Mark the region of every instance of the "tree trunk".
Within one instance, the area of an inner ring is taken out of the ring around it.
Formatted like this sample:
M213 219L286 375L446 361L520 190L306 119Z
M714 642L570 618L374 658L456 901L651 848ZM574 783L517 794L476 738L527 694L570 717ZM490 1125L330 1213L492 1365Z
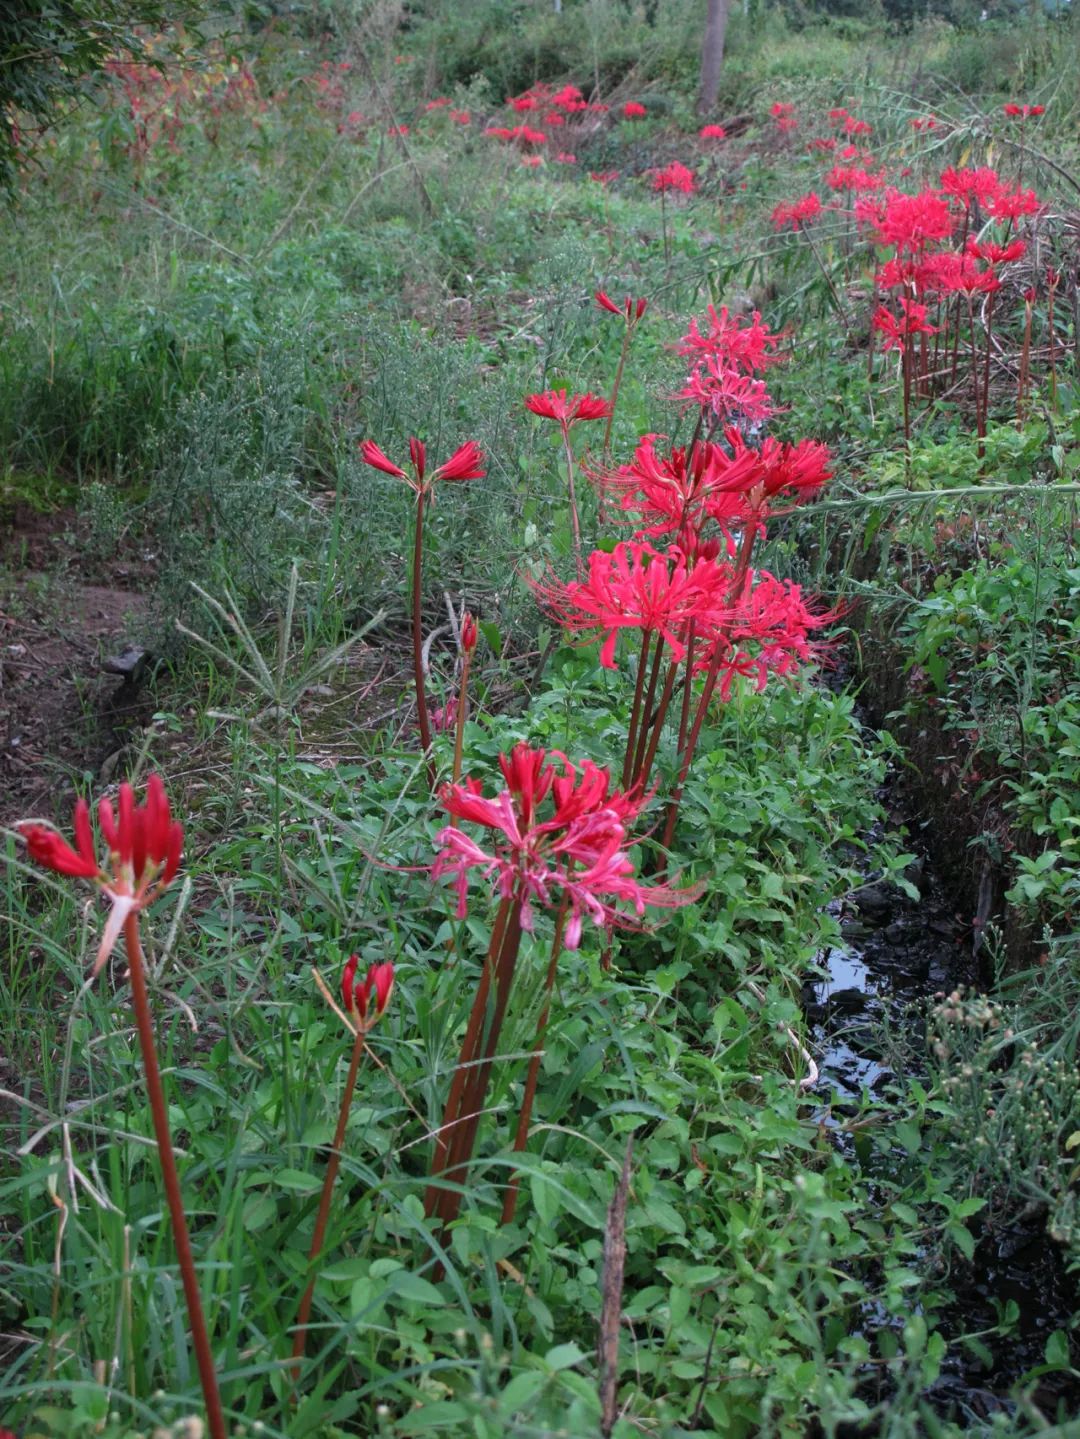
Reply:
M720 72L722 64L730 0L708 0L705 28L702 47L701 82L697 108L700 115L706 116L716 104L719 87Z

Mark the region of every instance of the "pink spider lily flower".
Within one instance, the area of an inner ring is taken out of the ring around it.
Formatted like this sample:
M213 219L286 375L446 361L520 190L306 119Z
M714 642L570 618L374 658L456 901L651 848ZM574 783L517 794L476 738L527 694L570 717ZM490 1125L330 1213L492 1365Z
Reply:
M433 879L453 875L458 919L467 916L469 879L473 870L492 882L501 898L517 900L522 928L529 933L535 926L535 906L551 909L563 895L569 906L563 942L568 950L579 946L585 916L601 926L633 924L634 920L616 905L628 902L639 920L647 905L671 907L689 902L697 892L638 884L629 855L628 826L641 810L642 798L611 789L609 771L586 761L580 769L556 751L550 763L545 752L522 742L499 760L507 786L492 799L484 795L479 779L445 786L440 797L447 812L460 823L473 824L491 832L491 846L488 850L457 826L445 827L435 838L441 849L432 867ZM552 801L550 813L541 819L548 796Z
M668 166L652 170L652 189L657 192L672 190L687 194L694 193L697 187L694 172L679 162L673 161Z
M99 861L87 801L78 799L74 810L74 849L53 828L32 822L21 822L17 827L25 841L32 860L62 875L90 880L108 897L112 907L90 977L95 977L113 951L128 915L149 907L172 882L178 872L183 842L183 827L172 818L162 778L155 772L148 777L144 804L136 805L132 786L126 782L120 785L118 815L109 799L101 799L98 811L99 827L109 853L104 863Z
M649 302L644 297L636 299L628 295L621 306L615 302L602 290L597 290L594 296L596 303L600 308L623 318L629 323L635 324L641 319L647 308Z
M538 416L555 420L565 434L577 422L607 418L611 411L610 403L603 398L589 393L568 395L566 388L532 394L524 399L525 407Z
M676 661L685 656L685 636L691 622L709 621L721 604L730 578L725 567L716 563L700 563L689 569L683 554L662 555L646 542L636 540L619 543L610 553L597 549L590 554L587 579L566 584L556 579L530 582L539 602L565 629L585 635L588 641L604 636L598 660L604 668L616 669L615 651L619 633L628 630L650 633L663 639Z
M433 493L435 483L440 480L456 482L482 478L486 474L484 454L475 441L466 441L441 465L427 477L426 446L415 437L409 440L410 463L413 471L412 475L391 460L373 440L365 439L360 444L360 455L363 462L379 471L404 480L417 495L429 496Z
M366 976L363 980L357 978L359 955L351 954L344 967L342 977L342 998L344 1010L357 1027L358 1033L366 1034L384 1014L389 1003L394 985L395 975L393 961L370 965Z

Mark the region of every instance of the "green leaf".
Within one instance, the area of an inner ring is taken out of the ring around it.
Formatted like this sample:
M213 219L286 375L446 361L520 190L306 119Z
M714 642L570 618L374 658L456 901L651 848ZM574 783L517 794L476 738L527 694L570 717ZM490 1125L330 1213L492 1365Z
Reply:
M287 1168L276 1172L273 1176L273 1181L279 1188L298 1193L313 1193L321 1189L322 1180L310 1174Z
M573 1341L557 1345L548 1351L545 1357L545 1363L550 1370L557 1371L569 1368L577 1364L586 1357L584 1353Z

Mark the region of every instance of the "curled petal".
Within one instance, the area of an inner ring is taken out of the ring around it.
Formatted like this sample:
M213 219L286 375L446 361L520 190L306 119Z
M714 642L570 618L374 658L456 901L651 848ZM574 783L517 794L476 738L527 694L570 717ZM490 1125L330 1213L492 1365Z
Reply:
M402 479L408 479L405 471L393 462L374 441L366 439L360 443L360 455L364 463L383 472Z

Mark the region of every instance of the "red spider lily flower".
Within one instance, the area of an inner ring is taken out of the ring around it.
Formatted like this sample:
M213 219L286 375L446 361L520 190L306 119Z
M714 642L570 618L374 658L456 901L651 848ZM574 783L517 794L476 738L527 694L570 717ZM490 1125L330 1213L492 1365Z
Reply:
M845 121L849 118L849 113L845 107L837 107L829 110L828 117L832 122L841 123Z
M432 867L433 879L453 874L458 918L466 917L469 874L475 868L486 878L494 878L498 895L519 902L522 929L533 930L535 904L552 909L558 891L569 904L563 943L568 950L578 948L585 915L601 927L632 925L636 921L616 904L629 903L639 921L648 906L674 907L691 901L698 891L638 884L629 855L628 825L636 818L643 799L610 789L610 772L587 761L579 768L558 752L552 758L522 742L508 755L499 756L506 786L495 798L487 799L477 778L445 786L440 799L452 819L492 831L492 848L489 852L457 826L446 827L435 838L441 849ZM541 819L542 807L550 794L552 806L549 818Z
M444 705L436 707L430 710L429 717L431 728L434 733L444 733L453 729L456 723L458 704L458 697L456 692L451 692Z
M345 964L342 977L342 996L344 1009L356 1025L359 1032L366 1034L375 1025L385 1012L392 994L395 976L393 963L388 961L370 966L366 976L362 981L357 979L359 956L352 953Z
M826 177L825 183L833 190L868 191L879 189L886 183L884 171L872 174L862 167L845 167L838 165L832 168Z
M816 193L812 191L792 202L779 204L774 209L771 216L774 229L781 230L789 227L797 231L818 217L823 209L820 199Z
M652 170L652 189L657 192L673 190L688 194L696 191L696 183L694 173L676 160L665 167Z
M438 97L426 103L424 107L428 112L447 107L452 103L448 97Z
M406 124L401 124L389 127L386 133L391 136L405 137L410 134L410 127Z
M509 99L507 103L516 111L522 113L534 111L540 107L540 97L530 92L526 92L521 96Z
M667 558L644 541L625 541L609 552L595 550L589 556L588 579L565 584L556 579L530 582L539 602L568 630L583 633L591 640L604 635L599 661L604 668L616 669L615 650L618 637L623 630L646 631L663 639L675 660L683 659L685 631L690 622L709 619L722 603L730 577L725 566L700 564L689 570L682 555Z
M678 354L703 359L714 354L729 365L748 374L766 370L770 366L787 359L776 351L783 337L778 333L770 333L762 321L760 312L755 310L749 320L730 314L726 305L718 311L710 304L707 311L708 329L704 334L695 319L691 320L687 332L674 347Z
M676 398L709 411L717 418L728 423L738 420L757 425L766 423L775 414L775 407L764 382L742 373L716 355L708 355L695 366Z
M641 319L648 305L647 299L639 297L636 301L630 296L626 297L621 307L617 304L602 290L597 290L594 295L595 301L600 308L624 318L628 323L635 323Z
M647 116L647 110L645 106L638 102L630 101L623 105L622 111L624 118L629 119L643 118Z
M592 181L605 186L611 184L618 179L620 175L620 171L616 170L610 170L606 171L589 171L589 177Z
M885 336L883 348L886 352L893 348L904 351L909 337L918 334L937 334L937 328L926 321L927 307L902 296L900 300L902 315L898 318L882 306L873 315L873 326Z
M946 201L936 191L924 190L914 196L896 192L886 197L880 219L875 227L877 244L894 246L898 254L904 251L912 253L924 250L929 243L949 239L955 227L955 218Z
M909 122L911 128L918 132L924 130L931 131L937 128L939 123L934 114L926 117L914 117Z
M574 165L578 164L576 155L565 151L561 151L556 154L555 158L557 163L568 165Z
M520 164L528 168L538 168L544 165L543 157L533 154L521 156Z
M572 84L568 84L559 91L551 95L549 103L560 109L572 112L576 112L586 108L587 103L580 89Z
M144 805L136 805L132 786L126 782L120 785L118 816L108 798L101 799L98 810L99 827L109 853L104 864L98 861L90 814L85 800L77 800L74 813L75 849L50 827L32 822L21 822L17 827L26 842L30 857L42 866L67 876L91 880L109 899L112 907L91 975L95 977L112 952L128 916L150 906L172 882L178 872L183 842L183 827L173 820L163 782L156 772L148 777Z
M471 116L469 111L465 110L451 110L449 113L451 120L459 124L466 125L471 123Z
M813 632L838 619L839 612L815 610L802 596L800 585L780 580L764 570L751 573L741 597L732 604L712 636L702 630L703 645L695 660L695 671L707 672L720 653L720 698L729 700L737 674L752 679L758 691L765 687L769 674L781 677L792 674L803 664L828 655L829 643L810 639Z
M714 498L734 489L746 495L757 517L780 513L770 502L783 497L787 507L805 502L817 494L833 474L831 453L824 443L806 439L790 445L769 437L756 449L749 447L740 432L732 427L725 430L725 439L735 461L750 454L756 460L757 470L748 478L745 471L733 466L729 474L714 485L708 506L714 504Z
M966 247L966 251L975 258L983 260L994 266L1011 263L1019 259L1026 253L1027 245L1025 241L1018 239L1006 245L1002 245L991 241L980 242L971 237Z
M404 480L417 495L432 495L437 480L464 481L485 477L485 456L476 441L466 441L426 479L426 449L421 441L414 437L409 440L410 461L414 471L413 477L391 460L374 441L367 439L360 442L360 455L363 462L380 471Z
M847 116L844 121L844 131L848 136L864 135L872 133L872 126L868 123L851 116Z
M831 137L819 137L808 142L807 147L808 152L816 150L826 152L830 152L836 149L837 142L835 138Z
M996 196L990 207L993 217L999 221L1015 221L1025 215L1038 212L1042 206L1034 191L1017 189L1015 192L1003 191Z
M1039 116L1045 113L1045 106L1040 104L1036 105L1021 105L1014 102L1003 104L1003 111L1007 117L1025 119Z
M462 620L461 629L461 646L464 652L471 654L476 648L478 641L478 627L474 616L467 611Z
M557 111L554 111L547 114L543 117L543 124L555 127L566 125L566 120L565 116Z
M727 133L724 127L718 124L707 124L699 129L699 138L705 140L719 140L727 138Z
M990 167L962 168L947 167L941 174L939 183L942 191L953 198L965 210L969 210L975 202L986 208L991 206L1001 192L1002 184L997 172Z
M596 478L602 490L618 498L620 509L639 525L638 536L656 537L667 534L680 534L679 545L687 559L701 551L689 542L687 531L698 532L709 514L706 507L720 488L733 494L743 481L747 490L757 477L758 456L748 448L739 456L731 456L722 446L708 442L696 444L691 450L674 446L666 457L657 453L656 442L661 437L652 433L641 438L631 463ZM735 524L749 517L749 509L732 506L725 519Z
M567 395L566 388L559 390L551 390L530 395L524 399L525 407L534 414L557 421L564 433L577 422L607 418L612 411L608 400L590 393Z

